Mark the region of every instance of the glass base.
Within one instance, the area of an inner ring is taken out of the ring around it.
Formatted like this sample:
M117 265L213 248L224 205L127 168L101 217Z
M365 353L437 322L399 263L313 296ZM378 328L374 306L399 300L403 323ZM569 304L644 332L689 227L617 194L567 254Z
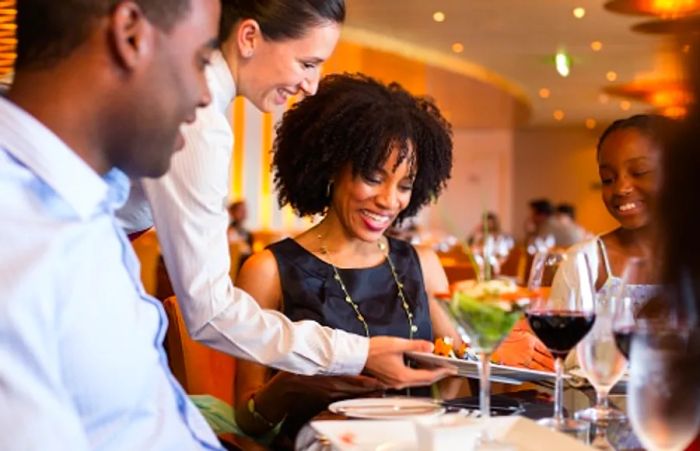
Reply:
M587 445L589 442L589 436L590 426L588 422L565 418L560 421L554 418L546 418L536 421L540 425L571 436Z
M476 441L474 448L475 451L517 451L518 448L514 445L497 440L492 439L486 440L480 439Z
M626 415L620 410L608 407L602 407L594 406L583 410L577 411L573 416L578 420L584 420L595 424L622 421L626 421Z

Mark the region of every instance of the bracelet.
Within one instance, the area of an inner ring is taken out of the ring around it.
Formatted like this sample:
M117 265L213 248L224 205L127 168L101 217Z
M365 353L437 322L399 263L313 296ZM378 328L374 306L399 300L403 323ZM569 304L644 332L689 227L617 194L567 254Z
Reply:
M248 412L258 421L264 424L270 429L275 428L278 424L271 422L258 412L256 411L255 407L254 394L252 394L249 399L247 403Z

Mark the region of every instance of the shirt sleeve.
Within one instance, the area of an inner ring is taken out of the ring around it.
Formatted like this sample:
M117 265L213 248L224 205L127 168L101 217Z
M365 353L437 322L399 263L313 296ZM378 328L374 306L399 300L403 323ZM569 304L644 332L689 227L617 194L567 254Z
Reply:
M247 293L234 287L229 276L230 262L227 237L228 217L227 209L232 142L230 123L211 105L198 111L197 121L183 129L186 146L173 156L171 170L159 179L142 180L142 187L150 206L165 263L190 334L193 338L226 353L280 369L303 374L357 374L363 369L368 354L369 342L367 338L324 327L312 321L292 322L280 312L263 310Z
M45 241L35 240L36 245L16 247L19 240L13 240L11 233L2 235L13 242L14 248L5 248L0 266L0 285L3 291L0 301L0 423L3 427L0 436L0 450L36 450L45 449L73 451L89 450L88 439L75 406L62 380L60 353L61 334L57 319L61 314L57 307L55 287L60 286L51 282L56 277L40 268L54 268L41 258Z

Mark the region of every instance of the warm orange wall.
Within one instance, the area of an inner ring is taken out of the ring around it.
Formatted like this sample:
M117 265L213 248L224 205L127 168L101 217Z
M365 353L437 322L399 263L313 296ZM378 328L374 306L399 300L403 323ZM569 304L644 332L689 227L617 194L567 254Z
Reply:
M534 198L547 197L554 202L568 202L576 205L578 221L586 228L596 234L615 228L616 223L603 206L598 185L599 180L595 158L595 147L598 135L602 130L590 131L582 127L539 127L519 130L515 133L514 199L514 226L516 235L521 236L523 223L528 213L528 201Z
M337 46L333 55L324 65L324 73L360 72L373 77L385 83L397 81L405 88L414 94L421 95L426 94L426 69L425 64L396 55L371 49L341 40Z

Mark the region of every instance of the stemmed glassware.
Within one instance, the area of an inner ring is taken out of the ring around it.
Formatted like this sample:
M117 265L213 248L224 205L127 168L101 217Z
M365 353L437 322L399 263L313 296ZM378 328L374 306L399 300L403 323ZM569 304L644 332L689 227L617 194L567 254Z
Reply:
M564 417L563 408L563 362L567 355L590 330L596 320L595 307L595 286L588 259L584 253L569 254L553 251L535 254L528 284L533 297L526 313L530 326L539 339L544 343L555 358L556 379L555 390L554 417L538 421L543 425L562 432L578 435L588 432L588 423Z
M694 281L682 270L676 286L664 286L649 303L661 310L644 308L645 316L637 319L631 335L630 350L630 380L628 384L628 413L633 429L643 446L650 451L680 451L685 449L700 432L700 350L700 328L694 289Z
M700 360L700 334L697 329L690 328L684 325L670 325L666 323L641 321L636 327L632 335L630 353L630 380L628 384L628 413L633 429L643 446L649 451L682 451L690 444L700 431L700 372L698 368Z
M598 296L595 309L596 315L595 322L590 332L576 345L578 361L589 382L594 388L596 392L596 404L592 407L576 412L575 418L584 420L597 424L626 419L624 413L617 409L610 407L608 401L608 393L624 374L627 367L627 359L619 350L615 340L614 329L616 315L624 316L625 304L629 305L628 297L620 297L617 293L613 294L608 292Z
M457 291L451 301L439 301L438 304L442 306L450 318L466 333L471 349L475 351L479 357L480 389L479 397L481 418L487 418L491 415L490 402L490 360L493 352L510 332L514 325L521 317L524 304L516 301L508 301L501 298L498 293L485 293L481 296L476 296L463 292ZM484 429L476 449L513 449L510 445L495 441Z
M501 267L510 254L515 244L513 238L507 235L501 234L491 234L487 233L470 245L470 251L475 263L479 270L478 274L480 281L489 280L499 276Z
M622 295L617 300L614 310L612 325L615 342L619 352L629 361L629 353L631 336L635 326L635 311L633 299L631 297Z

